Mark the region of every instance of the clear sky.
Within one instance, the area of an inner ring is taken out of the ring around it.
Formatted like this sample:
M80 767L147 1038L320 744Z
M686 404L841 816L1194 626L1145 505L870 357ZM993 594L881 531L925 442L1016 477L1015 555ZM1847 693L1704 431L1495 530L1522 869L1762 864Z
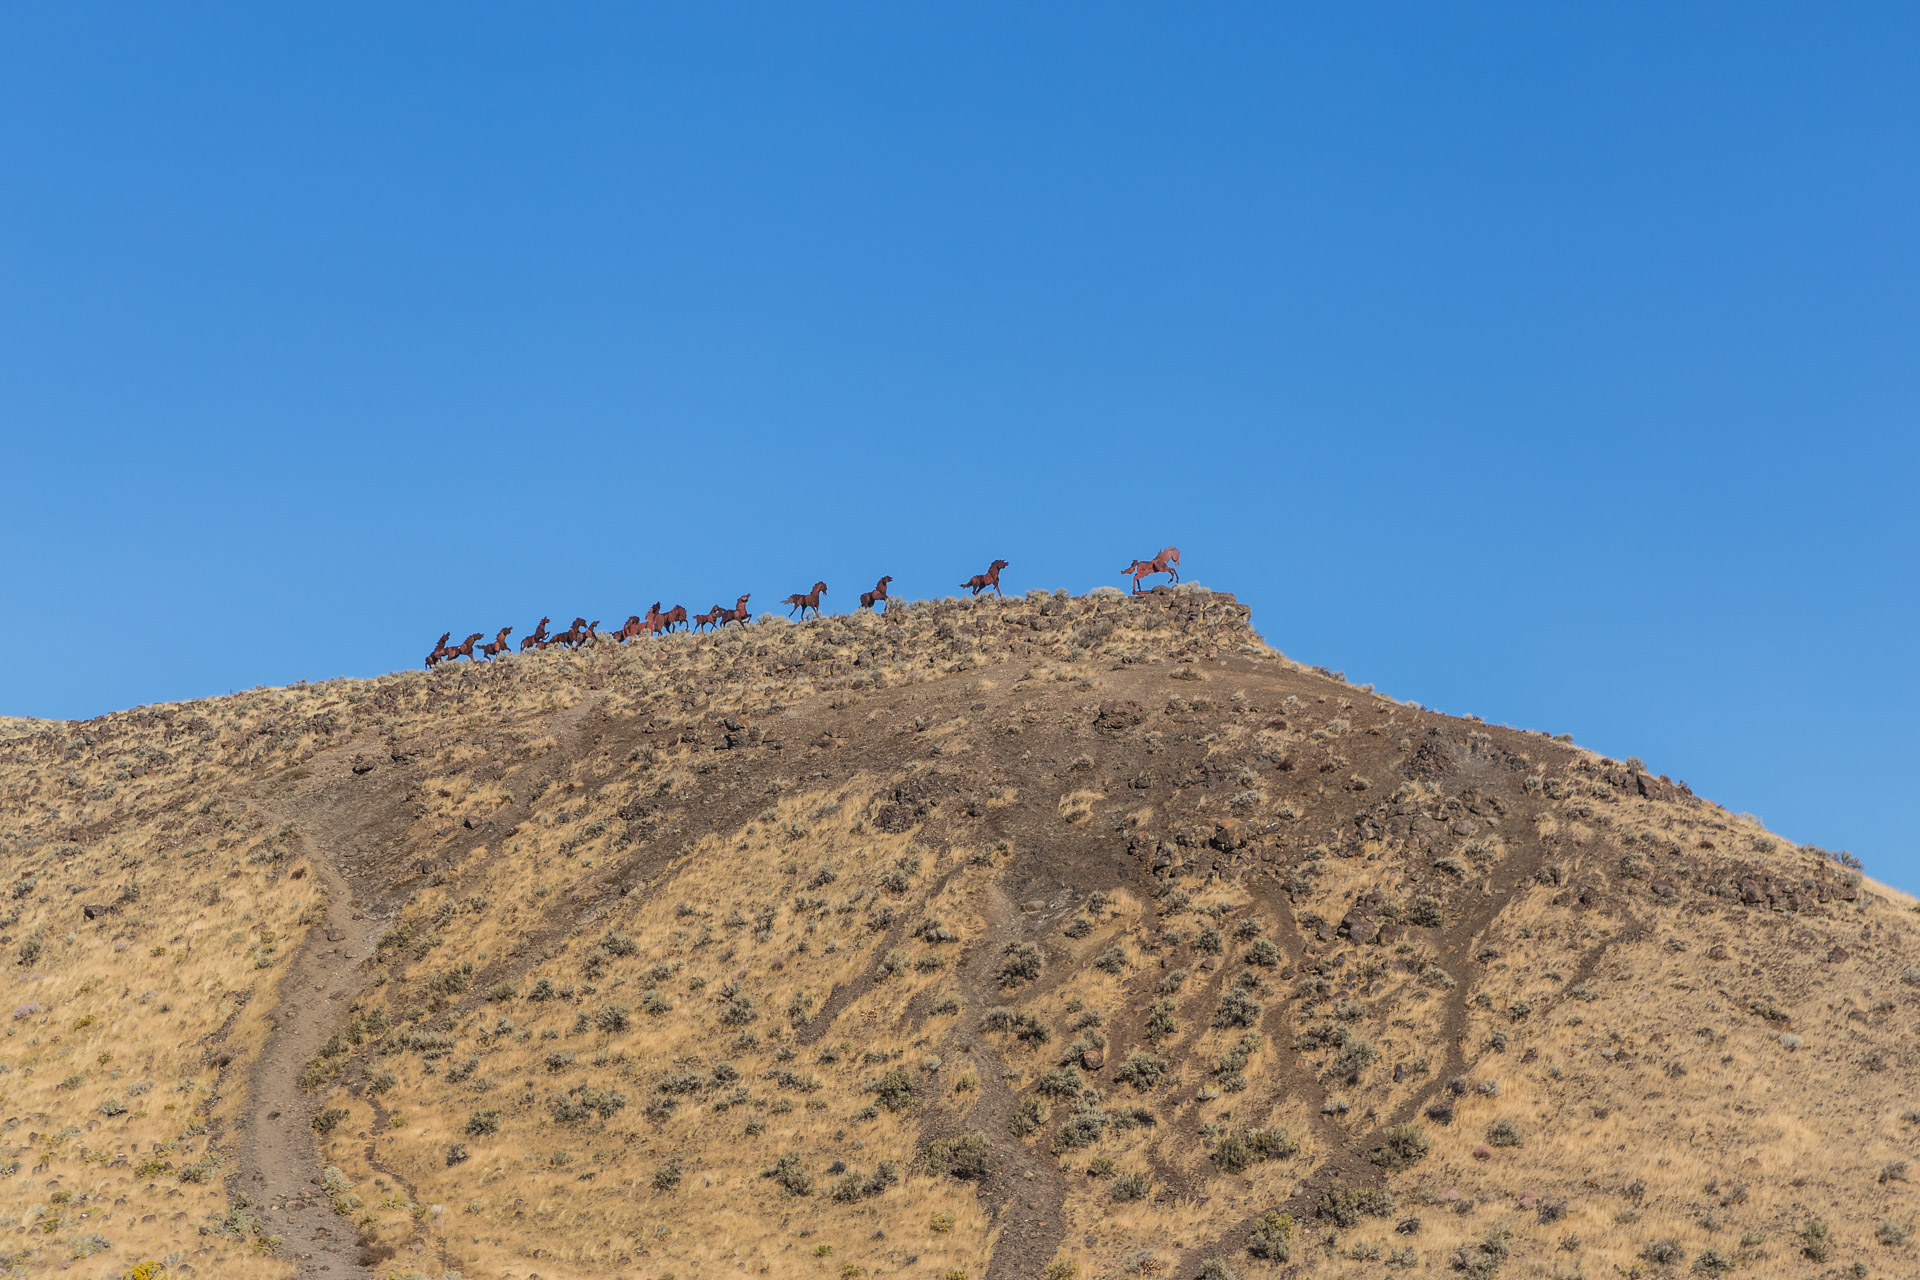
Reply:
M434 637L583 614L616 622L658 599L699 609L750 590L758 608L824 577L836 611L884 572L906 596L940 595L999 555L1011 588L1114 585L1126 560L1177 542L1191 578L1241 595L1278 648L1436 708L1554 732L1671 774L1794 839L1859 853L1872 873L1917 890L1916 418L1920 381L1920 10L1910 5L577 5L9 5L0 23L0 713L78 718L134 704L418 664Z

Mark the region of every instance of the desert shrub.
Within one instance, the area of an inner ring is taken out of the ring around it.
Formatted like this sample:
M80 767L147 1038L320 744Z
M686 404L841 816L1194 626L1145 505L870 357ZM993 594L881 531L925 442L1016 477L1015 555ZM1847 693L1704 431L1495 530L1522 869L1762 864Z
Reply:
M511 981L503 981L495 984L487 991L487 1000L497 1003L509 1001L517 997L518 993L517 987Z
M1255 1025L1263 1012L1263 1005L1244 988L1236 987L1223 996L1213 1018L1213 1026L1218 1027L1250 1027Z
M1145 1173L1126 1173L1115 1177L1109 1195L1114 1202L1131 1202L1143 1200L1151 1193L1152 1183L1150 1176Z
M1890 1221L1883 1221L1876 1230L1875 1237L1878 1242L1889 1247L1896 1247L1905 1243L1909 1234L1906 1229L1897 1224Z
M651 1181L654 1190L662 1192L670 1192L678 1188L683 1178L683 1168L676 1158L655 1171Z
M1823 1263L1830 1257L1831 1251L1830 1229L1824 1221L1819 1219L1810 1219L1803 1228L1801 1234L1802 1254L1811 1261Z
M311 1122L311 1126L316 1133L324 1136L331 1133L339 1124L349 1118L350 1113L346 1109L336 1108L327 1108L315 1115Z
M1056 1154L1071 1150L1076 1150L1091 1145L1101 1137L1107 1126L1110 1117L1090 1103L1083 1103L1077 1107L1068 1119L1055 1134L1053 1148Z
M1403 1171L1426 1157L1431 1148L1431 1141L1420 1127L1411 1123L1391 1126L1383 1131L1381 1144L1369 1153L1369 1159L1375 1164L1391 1172Z
M1724 1276L1735 1269L1735 1262L1717 1249L1709 1248L1697 1255L1690 1269L1693 1274L1714 1278Z
M638 953L637 943L630 936L616 932L609 932L601 942L600 946L611 955L617 957L631 957Z
M1029 1013L1004 1007L998 1007L988 1010L982 1018L981 1026L984 1031L1009 1032L1022 1042L1035 1045L1046 1043L1050 1038L1050 1031Z
M1291 1260L1291 1243L1295 1229L1295 1223L1291 1215L1271 1209L1254 1224L1247 1248L1248 1253L1258 1259L1270 1262L1286 1262Z
M836 1183L830 1192L830 1198L840 1203L853 1203L876 1196L899 1180L898 1170L892 1163L882 1161L871 1177L865 1175L857 1168L850 1171Z
M1497 1148L1518 1147L1523 1145L1524 1136L1520 1127L1513 1119L1503 1117L1492 1122L1485 1131L1488 1144Z
M1394 1198L1382 1189L1365 1186L1356 1186L1336 1179L1322 1194L1315 1208L1316 1216L1329 1221L1339 1228L1352 1228L1367 1216L1383 1217L1391 1214L1395 1207Z
M1329 1064L1325 1074L1331 1078L1343 1080L1349 1083L1357 1083L1361 1072L1378 1058L1377 1052L1368 1041L1356 1037L1349 1040Z
M1195 936L1192 944L1194 951L1206 954L1218 955L1224 952L1224 937L1217 928L1209 925L1201 928Z
M1069 1098L1080 1094L1085 1082L1079 1071L1068 1066L1048 1072L1035 1082L1033 1091L1052 1098Z
M890 1111L896 1112L912 1107L914 1100L914 1085L911 1077L904 1068L893 1068L865 1085L865 1090L877 1095L878 1101Z
M742 993L737 993L727 999L721 1008L720 1020L723 1025L737 1027L748 1025L756 1018L757 1013L751 999Z
M619 1004L609 1004L602 1007L593 1017L594 1024L601 1032L608 1033L624 1032L629 1028L631 1021L629 1007Z
M1279 966L1282 961L1282 954L1274 943L1264 938L1256 938L1245 952L1245 958L1249 963L1265 968L1274 968Z
M1196 1280L1235 1280L1234 1274L1224 1261L1217 1257L1210 1257L1203 1260L1196 1275Z
M453 1167L470 1159L470 1154L466 1146L461 1143L452 1143L447 1147L445 1155L445 1163L447 1167Z
M1343 1047L1351 1037L1351 1031L1340 1023L1328 1020L1312 1025L1301 1031L1294 1040L1293 1047L1296 1051L1309 1052L1328 1047Z
M498 1133L500 1126L499 1120L500 1112L496 1109L479 1109L471 1112L463 1132L470 1136L486 1136Z
M1220 1139L1210 1156L1222 1171L1229 1174L1237 1174L1268 1159L1288 1157L1297 1153L1298 1145L1284 1130L1257 1130L1245 1136L1235 1135Z
M1478 1243L1466 1245L1455 1251L1451 1261L1453 1269L1463 1273L1471 1280L1493 1280L1510 1254L1509 1234L1504 1230L1494 1230Z
M1021 1098L1009 1123L1012 1131L1016 1137L1027 1137L1039 1131L1050 1118L1050 1108L1045 1100L1037 1095L1026 1095Z
M1114 1080L1128 1084L1138 1091L1146 1091L1155 1088L1169 1066L1164 1058L1136 1050L1129 1054L1128 1058L1115 1069Z
M1064 927L1063 932L1066 937L1075 940L1089 936L1093 930L1092 922L1083 917L1075 917Z
M962 1180L981 1180L989 1173L992 1154L991 1145L986 1136L972 1132L950 1139L937 1139L929 1143L925 1158L926 1169L933 1176L947 1175Z
M1678 1241L1672 1238L1662 1238L1650 1242L1642 1248L1641 1255L1646 1261L1663 1266L1673 1265L1683 1259L1684 1252Z
M1039 948L1034 944L1027 942L1014 942L1007 945L1003 952L1003 957L996 976L1002 987L1010 987L1037 979L1043 966L1043 957Z
M1113 944L1102 950L1093 961L1094 967L1112 975L1117 976L1125 972L1128 966L1126 950L1118 944Z
M1168 970L1161 978L1155 988L1156 993L1163 996L1170 996L1179 992L1190 975L1188 970L1181 968Z
M1149 1043L1156 1045L1177 1032L1178 1026L1175 1016L1176 1006L1174 1000L1162 998L1151 1002L1144 1028L1144 1033Z
M774 1181L788 1194L794 1196L809 1196L813 1189L813 1181L802 1165L800 1155L794 1151L788 1151L778 1158L773 1165L762 1171L761 1176Z

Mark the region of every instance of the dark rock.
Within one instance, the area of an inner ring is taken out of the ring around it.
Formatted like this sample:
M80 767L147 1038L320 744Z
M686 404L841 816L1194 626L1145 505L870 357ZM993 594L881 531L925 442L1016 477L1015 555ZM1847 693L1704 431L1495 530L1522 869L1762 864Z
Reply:
M113 908L108 904L83 904L83 916L89 920L101 917L109 913Z

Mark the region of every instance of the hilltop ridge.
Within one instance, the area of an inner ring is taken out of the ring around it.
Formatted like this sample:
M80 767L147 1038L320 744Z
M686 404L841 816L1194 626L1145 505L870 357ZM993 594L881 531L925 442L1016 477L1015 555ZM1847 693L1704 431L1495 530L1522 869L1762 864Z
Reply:
M245 693L49 726L0 742L0 846L15 874L0 941L16 1000L1 1058L0 1210L27 1227L12 1263L115 1277L139 1262L207 1275L725 1276L1368 1275L1808 1274L1913 1270L1907 1166L1920 1136L1913 1030L1920 999L1920 925L1912 900L1646 770L1543 735L1434 713L1296 664L1265 644L1230 594L1168 589L897 603L889 610Z

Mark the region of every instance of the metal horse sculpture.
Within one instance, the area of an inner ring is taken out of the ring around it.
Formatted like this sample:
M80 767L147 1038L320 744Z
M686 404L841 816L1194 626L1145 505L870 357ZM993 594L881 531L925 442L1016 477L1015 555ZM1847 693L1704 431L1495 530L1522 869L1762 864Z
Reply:
M888 585L892 580L892 576L888 575L880 578L873 589L860 595L860 608L865 609L871 609L877 604L885 605L889 600Z
M986 573L975 575L959 585L963 588L969 589L975 597L983 590L991 586L997 595L1001 595L999 577L1002 570L1010 566L1006 560L995 559Z
M828 590L826 583L817 581L810 593L789 595L783 602L790 605L789 616L793 614L795 607L799 610L800 619L804 621L808 609L812 610L817 617L820 612L820 596Z
M1122 572L1132 576L1134 594L1141 591L1141 578L1160 573L1168 573L1176 584L1180 581L1178 570L1180 554L1176 547L1166 547L1151 560L1145 561L1136 559Z

